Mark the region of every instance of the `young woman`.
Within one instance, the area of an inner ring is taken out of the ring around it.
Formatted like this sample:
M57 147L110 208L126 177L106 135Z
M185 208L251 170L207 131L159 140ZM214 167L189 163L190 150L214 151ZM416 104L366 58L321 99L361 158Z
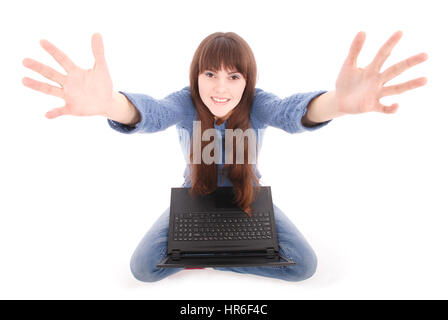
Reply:
M250 215L250 205L259 186L260 175L255 164L249 163L249 141L244 141L244 163L219 161L210 163L193 161L193 123L199 120L201 133L213 128L224 147L225 129L254 129L256 140L256 152L258 156L266 126L274 126L290 133L321 128L335 118L343 115L370 112L395 113L399 105L384 106L379 102L380 98L401 93L424 85L427 78L420 78L396 85L384 86L389 81L409 68L426 60L428 56L423 52L398 63L381 72L381 68L403 33L397 32L385 43L371 63L365 68L358 68L356 61L365 40L365 33L359 32L353 41L348 55L338 76L334 90L295 94L283 99L255 87L257 76L257 70L254 55L248 45L238 34L217 32L208 36L201 42L194 55L190 69L190 85L159 100L146 95L120 92L115 92L105 59L102 38L98 33L92 36L92 46L95 62L93 69L85 70L78 67L61 51L48 41L42 40L41 45L68 73L62 74L49 67L31 59L24 59L23 65L60 84L60 88L28 78L23 79L24 86L64 99L66 106L48 111L46 117L52 119L62 115L102 115L106 117L110 126L123 133L154 132L176 125L187 165L184 175L185 179L183 186L191 188L192 194L206 194L214 191L217 186L234 186L237 204ZM280 253L296 262L295 266L275 267L239 267L214 269L246 273L292 281L299 281L311 277L316 270L317 260L314 252L297 229L280 209L274 203L274 213L277 229ZM155 266L166 256L169 214L169 207L160 217L144 237L132 256L131 271L138 280L150 282L160 280L183 269L159 268ZM209 142L200 140L200 151L204 150ZM233 143L233 155L236 156L236 143Z

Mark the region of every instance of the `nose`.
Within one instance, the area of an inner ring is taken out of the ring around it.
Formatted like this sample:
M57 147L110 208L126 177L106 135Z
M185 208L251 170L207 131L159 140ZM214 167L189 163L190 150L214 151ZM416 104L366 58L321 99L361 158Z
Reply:
M227 91L226 86L226 79L218 79L216 83L215 90L218 93L222 93Z

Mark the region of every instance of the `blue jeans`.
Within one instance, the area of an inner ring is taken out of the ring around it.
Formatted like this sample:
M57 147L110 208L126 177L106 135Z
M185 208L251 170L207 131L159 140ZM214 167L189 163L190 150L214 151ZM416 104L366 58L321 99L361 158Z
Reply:
M297 264L292 266L264 267L215 267L214 270L228 271L251 274L290 281L299 281L304 280L312 276L315 272L317 265L317 261L315 253L294 225L278 207L274 205L274 213L277 230L280 254L293 260ZM169 207L154 224L141 241L134 253L131 259L131 271L136 279L145 282L155 282L185 269L181 268L157 268L156 265L162 261L167 255L167 248L169 221Z

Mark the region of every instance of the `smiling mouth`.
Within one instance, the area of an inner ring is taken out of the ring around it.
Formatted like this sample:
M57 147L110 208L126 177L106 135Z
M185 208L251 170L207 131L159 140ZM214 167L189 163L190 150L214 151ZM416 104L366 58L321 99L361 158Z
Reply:
M211 97L211 99L214 103L219 104L225 104L231 100L229 99L221 99L213 97Z

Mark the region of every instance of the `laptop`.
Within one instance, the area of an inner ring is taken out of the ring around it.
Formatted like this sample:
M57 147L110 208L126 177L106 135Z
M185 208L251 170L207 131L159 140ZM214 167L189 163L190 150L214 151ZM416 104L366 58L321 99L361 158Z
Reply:
M253 210L250 217L234 203L234 187L218 187L212 194L189 196L190 188L171 188L171 198L167 256L157 267L164 268L192 268L225 267L276 266L295 265L295 262L279 254L279 248L275 223L271 191L270 186L261 186L251 206Z

